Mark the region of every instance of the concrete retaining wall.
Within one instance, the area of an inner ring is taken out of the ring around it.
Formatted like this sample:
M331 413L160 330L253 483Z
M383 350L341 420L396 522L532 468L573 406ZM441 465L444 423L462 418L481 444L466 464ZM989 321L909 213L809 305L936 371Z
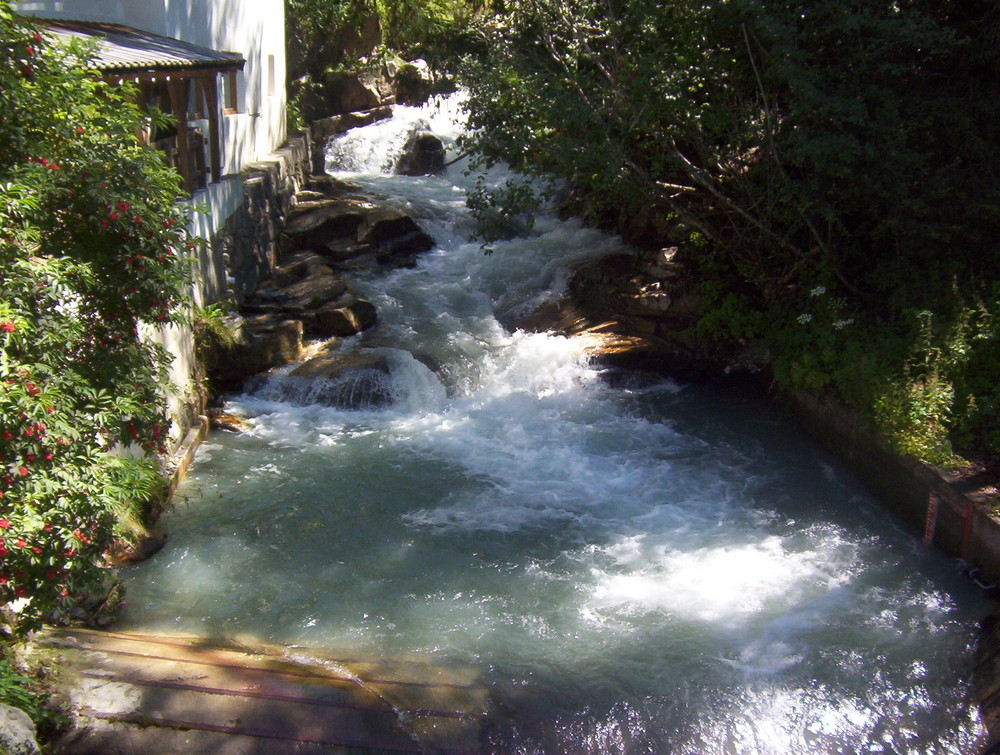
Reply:
M975 578L984 585L1000 585L1000 521L991 504L996 494L995 489L978 487L974 480L964 480L945 471L911 459L902 458L890 450L874 428L835 403L823 401L805 393L791 393L783 397L807 431L829 450L844 461L860 479L895 513L945 553L963 559ZM1000 599L1000 588L990 589L990 595Z

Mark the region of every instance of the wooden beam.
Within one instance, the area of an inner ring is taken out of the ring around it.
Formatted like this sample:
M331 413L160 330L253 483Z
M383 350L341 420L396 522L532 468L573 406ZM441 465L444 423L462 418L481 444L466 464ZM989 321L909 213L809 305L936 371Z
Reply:
M217 74L213 71L211 74L202 78L205 103L209 124L209 132L208 136L210 153L211 171L211 182L220 182L222 177L221 144L221 127L219 115L221 104L218 98L218 91Z
M172 115L176 121L177 131L178 169L182 178L182 185L185 191L191 192L193 187L190 164L188 129L188 79L172 76L167 83Z

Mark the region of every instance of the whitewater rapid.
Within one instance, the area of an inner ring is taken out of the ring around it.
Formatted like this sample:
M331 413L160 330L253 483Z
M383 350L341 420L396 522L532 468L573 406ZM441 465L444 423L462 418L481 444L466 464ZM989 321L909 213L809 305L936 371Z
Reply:
M423 109L397 107L393 120L350 132L330 147L328 170L407 209L437 243L414 267L351 282L379 309L378 327L343 344L344 349L376 350L391 363L394 403L387 409L354 411L290 402L270 388L228 397L228 409L253 423L248 436L215 435L202 449L165 522L171 537L163 553L128 573L131 626L227 634L252 633L273 642L395 656L458 660L481 667L501 705L484 750L498 752L824 753L829 752L968 752L981 728L971 698L972 646L984 605L951 561L926 550L833 461L811 445L774 407L751 391L687 385L646 376L608 378L577 341L546 333L509 332L500 322L560 296L575 266L608 253L629 251L621 241L574 222L541 214L529 234L498 243L488 256L474 240L464 193L478 180L457 163L442 176L406 177L385 174L413 125L422 122L452 149L460 130L460 103L451 99ZM498 167L483 179L498 185L508 176Z

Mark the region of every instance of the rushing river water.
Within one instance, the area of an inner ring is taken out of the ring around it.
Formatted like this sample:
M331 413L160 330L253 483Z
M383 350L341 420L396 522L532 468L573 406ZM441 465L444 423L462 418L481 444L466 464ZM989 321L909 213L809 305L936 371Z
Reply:
M381 313L378 330L347 345L380 350L394 366L395 406L375 412L283 403L275 385L229 399L229 410L253 420L250 435L212 435L163 521L171 537L160 555L127 573L131 627L229 634L252 633L271 642L470 663L479 666L501 704L487 749L501 753L971 753L980 727L971 700L972 645L984 605L952 561L927 550L769 404L739 391L646 380L608 380L584 358L579 342L545 334L508 333L495 315L528 310L561 290L574 263L622 248L619 241L573 223L542 217L528 236L501 243L489 257L470 241L461 164L439 178L382 175L410 123L420 116L449 141L456 130L447 107L423 112L399 107L395 120L352 132L333 146L330 167L407 207L439 244L416 267L356 282Z

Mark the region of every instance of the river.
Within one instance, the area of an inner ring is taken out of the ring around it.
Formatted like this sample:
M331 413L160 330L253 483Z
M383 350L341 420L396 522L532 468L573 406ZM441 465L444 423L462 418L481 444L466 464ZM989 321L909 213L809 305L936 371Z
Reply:
M454 165L443 176L410 178L383 174L409 125L420 118L451 145L458 132L454 100L427 109L397 108L394 120L351 132L332 146L329 168L408 209L438 244L414 267L354 281L380 312L376 331L350 340L344 348L376 349L391 360L395 401L390 409L348 411L283 401L279 377L253 394L228 396L228 408L254 423L249 435L212 434L164 520L169 543L152 561L126 570L129 628L223 634L250 633L269 642L473 664L481 669L499 705L485 750L500 753L968 753L981 730L971 698L972 648L985 603L951 560L926 549L770 403L746 390L680 384L666 379L609 375L589 362L579 341L548 334L508 333L499 320L527 311L561 292L575 263L625 248L620 241L573 222L542 215L526 235L499 243L489 256L468 239L473 226L463 201L475 178ZM505 172L496 168L484 180L502 182Z

